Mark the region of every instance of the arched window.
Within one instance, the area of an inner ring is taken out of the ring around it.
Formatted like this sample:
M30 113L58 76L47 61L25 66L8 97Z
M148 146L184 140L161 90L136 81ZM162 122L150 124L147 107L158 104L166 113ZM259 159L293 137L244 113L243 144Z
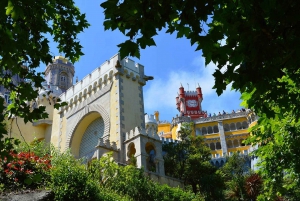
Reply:
M230 130L236 130L236 127L234 123L231 123L230 126Z
M221 145L220 142L217 142L216 144L216 148L217 150L221 149Z
M221 168L224 164L224 161L222 159L220 164Z
M210 148L211 150L215 150L215 144L214 143L210 143Z
M208 134L212 134L213 132L213 130L211 126L209 126L208 129Z
M236 138L233 142L233 146L235 147L239 147L239 143L237 139Z
M230 125L226 124L224 126L224 131L229 131L230 129L229 130L229 126Z
M237 129L238 130L242 129L242 124L239 122L238 121L236 125Z
M206 127L202 127L202 133L203 135L207 134L207 130Z
M242 127L243 129L247 129L248 127L248 125L246 121L242 122Z
M202 129L198 128L196 130L196 136L198 136L202 135L201 130Z
M215 125L213 128L214 133L218 133L219 131L218 126Z
M205 145L209 148L209 144L206 143Z
M156 172L156 166L155 161L156 153L154 145L150 142L147 142L145 146L145 150L148 155L147 162L146 166L147 166L148 171L155 172Z
M245 146L245 143L243 143L244 139L240 139L240 146Z
M217 160L215 166L220 167L220 164Z
M227 146L228 148L232 148L233 146L232 141L230 140L227 141Z

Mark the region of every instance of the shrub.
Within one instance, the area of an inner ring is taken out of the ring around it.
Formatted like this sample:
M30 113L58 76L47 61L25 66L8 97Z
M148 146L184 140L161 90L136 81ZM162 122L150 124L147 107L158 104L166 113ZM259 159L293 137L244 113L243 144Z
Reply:
M57 151L53 153L53 167L50 172L51 178L49 185L51 189L55 194L55 200L93 200L97 199L98 189L97 184L91 179L89 179L85 166L81 164L81 161L75 159L70 152L60 153Z
M1 161L1 183L5 185L5 189L15 190L21 188L30 188L34 189L40 187L45 186L45 185L49 178L49 170L51 167L51 163L50 156L46 155L42 157L37 156L32 152L24 152L16 153L11 150L10 155L12 159L9 162L5 159Z
M143 169L138 169L131 165L125 166L118 166L111 158L110 153L107 157L102 157L99 162L96 160L91 162L88 169L90 177L98 180L98 183L105 189L116 192L120 195L124 195L129 197L133 200L137 201L141 200L142 201L168 200L184 201L199 200L203 200L201 197L189 191L185 191L179 188L172 188L166 185L161 185L151 180L144 173Z

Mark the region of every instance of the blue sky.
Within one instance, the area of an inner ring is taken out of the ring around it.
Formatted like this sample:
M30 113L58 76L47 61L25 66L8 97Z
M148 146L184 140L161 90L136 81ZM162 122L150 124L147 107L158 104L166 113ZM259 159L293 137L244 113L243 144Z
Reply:
M154 80L148 81L144 89L144 96L145 112L152 115L156 110L160 112L160 120L164 120L171 121L174 116L178 113L175 106L175 99L181 82L185 90L195 90L198 83L201 86L204 99L202 103L202 108L210 113L217 112L224 110L229 112L240 108L240 93L232 91L228 88L219 98L213 89L214 79L212 74L216 68L214 64L209 64L206 68L200 51L195 52L195 47L191 47L190 42L183 38L177 39L175 34L171 35L162 32L154 38L157 47L149 47L145 50L141 50L141 59L133 58L132 59L145 66L145 74L154 76ZM82 13L86 13L87 20L92 25L78 36L79 38L85 55L80 58L79 62L75 63L75 78L77 75L79 80L88 74L119 51L117 45L127 39L118 31L104 31L103 23L104 19L103 9L99 6L102 1L90 1L76 0L76 4L80 9ZM53 42L51 45L51 51L53 55L60 55Z

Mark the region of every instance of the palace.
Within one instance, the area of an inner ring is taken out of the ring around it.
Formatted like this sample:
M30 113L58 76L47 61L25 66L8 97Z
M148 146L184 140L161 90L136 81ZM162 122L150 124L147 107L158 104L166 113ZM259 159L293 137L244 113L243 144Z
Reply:
M176 97L176 105L180 114L173 118L171 122L163 121L159 121L159 112L155 111L155 117L158 123L158 132L163 141L168 141L169 139L180 140L179 136L177 135L183 122L194 122L193 134L197 136L203 136L206 144L211 150L212 158L211 163L219 167L221 167L226 161L226 156L229 156L238 151L243 154L248 154L253 149L250 145L246 146L243 142L249 135L248 128L253 126L256 124L257 118L251 110L245 109L228 113L224 112L223 114L219 113L218 115L207 115L207 112L203 111L201 105L203 99L203 95L200 86L196 87L196 91L184 91L182 85L179 89L178 97ZM253 164L251 164L252 168Z
M249 135L247 128L255 124L256 118L250 111L242 111L234 113L208 117L206 112L202 110L201 104L203 97L200 86L194 91L184 91L183 87L179 87L179 95L176 99L177 108L180 114L173 118L172 123L160 121L158 111L153 115L145 115L144 109L143 88L146 82L154 78L144 74L144 66L127 58L121 59L119 54L116 54L81 80L74 83L75 68L72 63L62 56L57 56L46 66L44 87L39 90L39 95L36 100L28 104L33 108L45 106L48 118L26 123L19 117L14 117L6 122L10 137L15 137L30 143L35 139L42 140L53 145L62 152L69 149L75 158L83 158L87 160L98 159L109 152L113 152L114 160L121 164L129 164L132 156L136 158L137 167L143 168L153 180L173 186L183 185L178 180L165 176L162 143L177 142L181 139L177 134L183 122L189 122L193 121L195 126L193 134L204 136L206 144L211 149L212 157L212 163L217 166L222 166L225 161L224 157L234 152L239 151L245 154L249 152L250 146L245 146L243 142ZM58 110L54 109L55 97L59 97L61 101L68 102L67 106L62 107ZM9 92L0 87L0 96L6 100L6 104L9 104Z

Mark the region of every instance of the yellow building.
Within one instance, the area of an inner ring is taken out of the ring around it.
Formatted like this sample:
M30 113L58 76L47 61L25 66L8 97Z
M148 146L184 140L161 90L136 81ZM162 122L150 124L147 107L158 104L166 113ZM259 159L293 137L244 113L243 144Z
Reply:
M225 157L229 156L233 153L238 151L243 154L248 154L251 147L250 145L246 146L243 141L249 136L248 127L254 125L257 119L257 117L249 110L232 111L231 113L215 114L212 116L207 114L207 112L203 111L201 105L203 98L200 86L194 91L184 91L182 85L179 89L179 97L176 97L177 108L181 114L173 118L171 123L158 121L158 132L162 139L169 138L179 140L178 133L183 122L194 122L193 134L199 136L203 136L206 144L211 149L212 159L212 163L217 166L222 166L225 162ZM159 112L154 112L158 119L159 121Z

